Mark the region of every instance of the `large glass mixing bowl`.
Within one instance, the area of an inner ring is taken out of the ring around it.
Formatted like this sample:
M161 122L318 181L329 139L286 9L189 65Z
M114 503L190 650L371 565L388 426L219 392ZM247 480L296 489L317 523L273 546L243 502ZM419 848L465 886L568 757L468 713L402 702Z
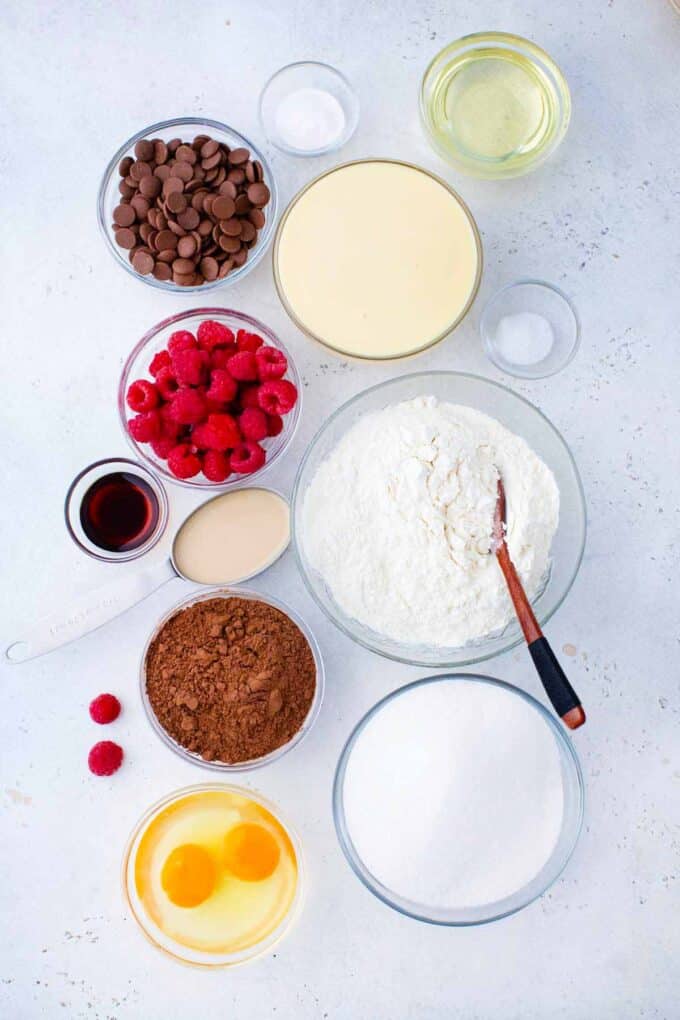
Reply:
M431 646L397 641L374 630L346 614L336 601L321 575L312 567L306 551L302 509L306 492L318 468L353 424L367 413L423 395L432 395L442 401L469 406L496 419L512 432L521 436L553 472L560 492L559 525L552 544L549 572L533 605L539 624L544 625L559 607L571 588L583 556L586 531L586 506L579 473L569 448L556 428L536 407L504 386L476 376L457 372L428 372L403 376L372 387L355 396L330 416L310 444L298 470L292 500L292 542L302 577L313 598L334 623L353 640L385 657L410 664L446 668L461 667L489 659L518 645L523 639L518 622L514 617L503 630L458 647Z

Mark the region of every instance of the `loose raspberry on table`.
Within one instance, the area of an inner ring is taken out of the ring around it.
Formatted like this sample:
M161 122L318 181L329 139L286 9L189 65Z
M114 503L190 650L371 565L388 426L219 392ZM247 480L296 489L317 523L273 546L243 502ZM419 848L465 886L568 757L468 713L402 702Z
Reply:
M122 748L117 744L109 740L96 743L91 749L88 756L88 766L91 772L98 776L111 776L117 771L122 763L124 757Z
M238 390L238 385L227 369L213 369L210 375L210 383L206 395L209 400L221 401L226 403L231 401L236 397Z
M179 389L179 383L170 365L160 368L156 376L156 384L158 391L163 399L167 401L171 400Z
M113 695L109 693L103 693L92 700L89 706L89 713L93 721L99 724L107 724L112 722L120 715L121 707L119 700Z
M149 373L155 377L162 368L169 367L171 359L170 354L167 350L163 349L154 356L149 366Z
M188 388L179 390L172 400L169 417L181 424L195 424L200 422L204 419L206 412L205 398L196 390Z
M160 459L165 460L168 458L170 452L177 444L177 435L173 436L162 436L161 438L151 442L151 445L154 452Z
M223 452L215 450L207 450L201 457L203 473L210 481L218 483L225 481L231 473L228 456Z
M171 356L174 355L180 351L194 348L197 346L195 338L192 333L186 330L181 330L173 332L168 341L167 348Z
M206 351L195 349L185 349L172 355L172 368L176 378L181 385L198 386L207 379L209 367L209 356Z
M285 375L288 367L287 359L284 353L278 349L270 346L264 346L255 352L259 379L263 381L281 378Z
M294 407L298 397L297 389L290 381L281 379L263 382L258 391L258 399L260 407L269 415L285 415Z
M283 431L284 423L282 417L278 415L267 415L267 435L271 437L277 436Z
M230 456L230 466L233 472L244 474L250 474L261 468L265 464L266 456L265 450L257 443L251 440L246 440L236 446Z
M138 442L143 443L147 443L160 438L161 432L161 419L158 411L154 410L137 415L128 421L127 425L130 435Z
M160 396L155 384L147 380L140 379L132 382L128 389L126 397L127 403L131 410L138 412L143 412L152 410L157 406L160 400Z
M268 434L267 417L261 409L252 407L245 409L238 418L238 422L241 433L244 439L249 440L259 441L265 438Z
M241 381L251 381L258 378L257 365L255 354L251 351L244 350L232 355L227 362L227 368L234 379Z
M226 326L219 322L214 320L204 320L199 326L197 332L198 346L207 351L211 351L217 347L222 347L233 346L235 338L233 331Z
M264 342L263 338L256 334L242 329L237 331L236 342L239 351L245 351L254 352L259 348L263 346Z
M198 474L201 468L200 460L189 444L179 444L170 451L168 458L168 466L171 472L177 477L181 479L188 479Z

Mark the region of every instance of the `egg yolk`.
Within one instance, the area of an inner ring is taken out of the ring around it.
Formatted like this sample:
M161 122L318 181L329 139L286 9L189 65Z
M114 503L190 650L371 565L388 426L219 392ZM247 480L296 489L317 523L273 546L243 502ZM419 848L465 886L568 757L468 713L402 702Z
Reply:
M277 867L280 856L280 849L278 843L269 831L262 826L252 823L241 823L232 828L225 837L224 852L224 862L227 869L236 877L244 881L260 881L269 877Z
M216 884L216 867L210 855L202 846L194 844L186 844L177 847L169 854L163 866L161 876L161 884L170 901L177 906L188 908L198 906L210 896Z

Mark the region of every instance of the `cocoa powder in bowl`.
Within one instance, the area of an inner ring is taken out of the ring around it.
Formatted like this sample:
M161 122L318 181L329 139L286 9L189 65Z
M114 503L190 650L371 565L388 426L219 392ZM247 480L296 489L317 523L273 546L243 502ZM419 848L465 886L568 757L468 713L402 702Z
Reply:
M315 659L306 636L287 614L263 601L233 596L215 596L181 608L166 621L151 642L145 658L145 682L148 702L160 725L172 740L205 761L236 764L264 757L291 740L302 727L313 702L317 681Z

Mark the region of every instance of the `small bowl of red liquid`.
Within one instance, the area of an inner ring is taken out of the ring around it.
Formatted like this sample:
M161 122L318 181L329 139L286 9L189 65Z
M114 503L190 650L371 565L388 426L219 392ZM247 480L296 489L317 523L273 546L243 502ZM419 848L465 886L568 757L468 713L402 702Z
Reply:
M136 559L150 550L162 536L168 521L168 502L166 493L159 479L142 465L124 458L112 458L96 462L83 470L74 480L68 490L65 503L65 515L67 528L72 538L83 551L97 559L109 562L122 562Z

